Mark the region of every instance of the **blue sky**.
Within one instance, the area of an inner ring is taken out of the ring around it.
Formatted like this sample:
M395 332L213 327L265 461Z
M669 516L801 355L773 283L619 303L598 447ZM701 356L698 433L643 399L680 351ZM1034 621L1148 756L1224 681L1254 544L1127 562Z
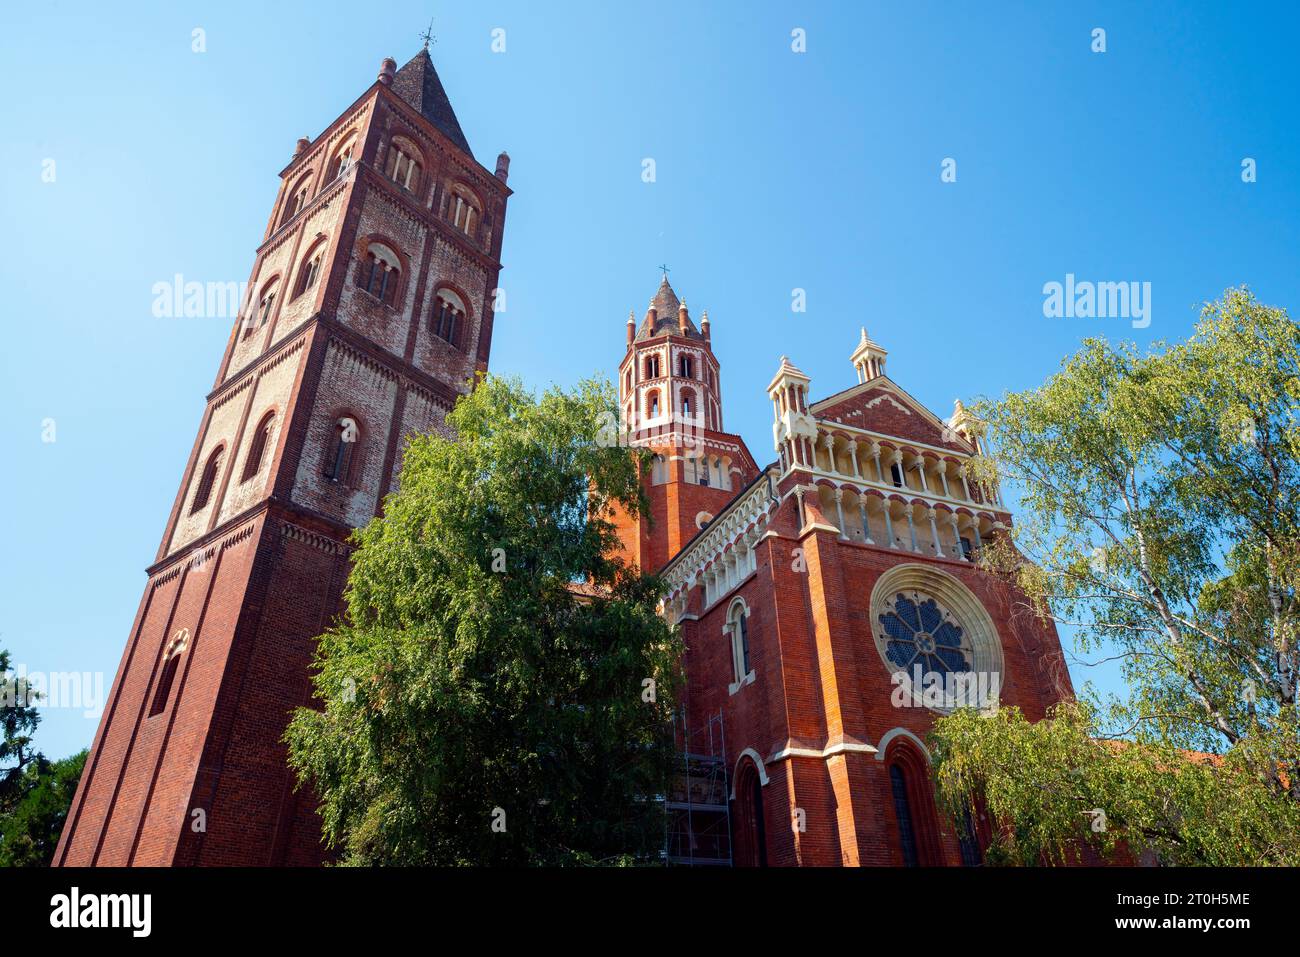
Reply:
M783 352L812 377L814 394L829 395L854 381L848 357L862 324L890 351L890 375L942 416L961 398L1039 384L1087 334L1151 340L1186 336L1201 302L1243 282L1270 304L1300 306L1300 136L1295 5L694 2L391 2L383 4L134 3L7 4L0 14L0 74L8 118L0 128L0 202L11 244L0 264L4 295L0 494L8 509L0 640L29 671L114 673L230 329L229 320L155 318L152 285L176 275L211 282L244 281L297 136L315 136L373 81L382 56L409 60L431 15L436 16L434 58L476 157L490 168L499 149L512 154L502 282L509 304L496 326L490 367L540 386L616 370L629 308L642 314L664 263L695 315L708 308L723 374L726 421L764 462L772 457L766 384ZM1151 324L1142 330L1123 319L1045 319L1042 286L1070 272L1081 280L1151 282ZM55 757L89 744L97 721L74 709L48 709L37 743ZM806 289L807 313L791 312L792 289ZM1257 161L1257 183L1241 182L1245 157ZM806 30L806 53L791 51L793 29ZM206 31L206 53L191 52L194 28ZM492 29L505 29L505 53L491 51ZM940 181L945 158L956 160L956 182ZM643 159L655 159L656 182L642 182ZM1096 27L1106 30L1106 52L1091 52ZM55 442L42 442L44 420L55 420Z

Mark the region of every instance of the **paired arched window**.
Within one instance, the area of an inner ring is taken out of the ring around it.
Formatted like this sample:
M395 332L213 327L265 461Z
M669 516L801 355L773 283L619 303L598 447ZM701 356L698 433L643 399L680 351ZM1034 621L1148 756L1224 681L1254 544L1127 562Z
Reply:
M310 173L300 178L290 195L286 203L285 212L282 218L282 225L287 222L307 205L310 191Z
M475 226L481 217L481 212L478 203L467 190L459 186L452 186L448 201L447 217L453 226L469 236L473 236Z
M400 280L400 259L394 251L379 243L370 243L359 265L355 283L366 292L382 302L391 306L395 304Z
M743 681L752 670L750 656L748 610L743 599L736 599L728 610L727 628L732 648L734 679L736 683Z
M243 338L249 338L256 329L260 329L268 322L272 312L277 292L277 283L275 279L265 285L252 313L245 319Z
M694 378L694 374L693 357L688 355L683 355L679 357L679 375L686 378Z
M646 396L646 413L648 418L657 418L660 414L660 395L658 389L653 389L648 392Z
M417 190L419 186L421 165L418 158L419 154L412 144L403 139L394 139L390 146L386 170L387 176L397 184L409 190Z
M309 252L299 272L297 287L295 291L295 298L314 287L318 278L322 267L324 248L320 247Z
M342 147L336 152L329 168L327 176L327 181L331 182L346 172L354 162L354 153L357 147L357 140L355 135L346 141Z
M467 311L465 304L455 292L446 288L440 288L435 294L430 321L431 329L436 336L457 347L461 346Z
M360 438L360 429L355 419L346 416L338 419L334 427L332 442L325 464L324 475L330 481L346 485L350 484Z
M656 355L646 356L645 363L645 378L649 379L658 378L660 373L660 357Z
M224 446L220 446L210 454L201 474L192 505L190 514L194 514L205 508L209 502L219 474L224 450Z
M257 475L260 470L271 436L275 423L275 412L267 413L259 423L253 435L249 450L245 462L241 482L248 481Z
M149 713L150 717L160 714L165 710L179 664L180 657L188 645L189 633L187 629L182 628L169 643L163 658L162 669Z
M681 399L681 410L684 417L691 418L697 411L695 407L695 395L693 390L689 388L683 388L680 393Z

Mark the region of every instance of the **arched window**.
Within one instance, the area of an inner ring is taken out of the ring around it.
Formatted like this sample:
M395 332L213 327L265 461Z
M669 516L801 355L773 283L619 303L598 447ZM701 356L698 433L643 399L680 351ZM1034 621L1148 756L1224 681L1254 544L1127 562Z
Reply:
M463 187L453 186L448 202L447 217L455 227L469 236L473 236L473 231L481 214L477 203Z
M328 172L327 181L331 182L346 172L353 163L357 141L355 135L345 142L335 155Z
M366 252L359 264L356 280L356 284L369 294L390 306L395 304L400 280L400 259L394 251L379 243L370 243Z
M205 465L199 481L191 509L189 514L194 514L206 507L209 501L219 473L224 446L220 446L211 453Z
M294 216L306 206L309 197L310 187L310 173L301 177L286 201L285 212L281 224L287 223Z
M727 626L732 646L733 668L736 683L742 682L751 672L748 617L748 609L742 599L737 599L729 609Z
M686 355L682 355L679 359L680 376L687 378L694 378L693 361L693 357Z
M681 410L684 417L689 418L693 416L694 396L694 391L688 388L683 388L680 394L681 398Z
M259 329L266 325L272 313L277 291L277 280L273 280L264 287L252 314L245 319L243 338L247 338L252 335L255 329Z
M743 765L736 776L735 792L737 808L737 848L736 863L742 866L767 867L767 854L762 790L763 782L752 760L742 758Z
M435 293L432 312L430 318L430 326L435 335L453 345L460 348L464 328L467 309L460 297L450 289L442 288Z
M318 279L322 264L324 249L320 248L310 252L299 271L298 283L295 293L295 298L313 287Z
M405 140L394 139L390 146L386 170L387 176L399 185L411 191L418 190L420 177L420 164L417 158L418 153L412 144Z
M648 391L646 398L647 417L652 419L658 417L660 413L660 403L658 389Z
M904 865L911 867L919 866L919 859L915 829L912 816L906 773L899 763L890 763L889 768L891 788L900 848Z
M659 378L659 357L655 355L645 357L645 377L648 379Z
M166 707L181 655L187 647L189 636L188 629L181 629L169 643L163 658L162 669L149 713L150 717L162 713Z
M245 462L241 482L245 482L253 478L260 470L275 422L275 412L268 412L262 419L253 435L249 450Z
M355 420L349 417L341 417L335 424L333 442L325 466L324 475L330 481L349 485L361 432Z

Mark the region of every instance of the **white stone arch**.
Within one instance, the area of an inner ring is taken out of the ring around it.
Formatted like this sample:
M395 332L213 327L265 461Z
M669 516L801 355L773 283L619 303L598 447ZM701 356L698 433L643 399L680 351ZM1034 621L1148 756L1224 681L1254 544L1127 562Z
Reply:
M878 742L875 757L877 761L884 762L889 744L896 738L902 737L908 740L917 748L928 764L931 762L931 756L923 741L911 731L902 727L895 727L883 735Z
M908 563L892 567L880 576L873 588L870 601L870 623L875 644L883 666L892 677L898 669L887 658L886 640L880 619L890 601L899 593L915 592L934 599L954 616L968 641L971 654L970 671L978 677L982 676L992 694L994 707L1003 682L1004 660L1000 638L992 619L982 603L969 588L954 576L938 568L917 563ZM903 673L899 683L913 700L921 704L920 689L914 689L910 674ZM951 709L926 705L938 713L946 713Z
M741 765L745 758L750 758L754 764L760 781L760 785L765 786L769 783L769 778L766 772L764 762L758 753L752 748L745 748L738 756L733 768L733 773L731 777L731 791L729 796L731 800L736 800L735 783L739 776Z
M752 662L752 643L749 649L751 660L748 669L745 665L745 650L739 625L742 615L746 622L745 636L747 640L751 628L752 616L751 610L743 596L737 595L729 602L724 619L723 631L729 642L732 654L734 680L729 690L734 694L742 685L751 680L750 676L754 674Z

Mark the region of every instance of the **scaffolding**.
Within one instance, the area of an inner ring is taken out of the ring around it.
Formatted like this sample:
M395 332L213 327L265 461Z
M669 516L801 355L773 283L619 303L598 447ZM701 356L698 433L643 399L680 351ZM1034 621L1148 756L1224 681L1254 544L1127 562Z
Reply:
M728 778L725 760L725 734L722 710L710 716L702 728L691 735L684 706L672 716L676 754L676 765L666 802L666 862L671 865L730 867L732 863Z

